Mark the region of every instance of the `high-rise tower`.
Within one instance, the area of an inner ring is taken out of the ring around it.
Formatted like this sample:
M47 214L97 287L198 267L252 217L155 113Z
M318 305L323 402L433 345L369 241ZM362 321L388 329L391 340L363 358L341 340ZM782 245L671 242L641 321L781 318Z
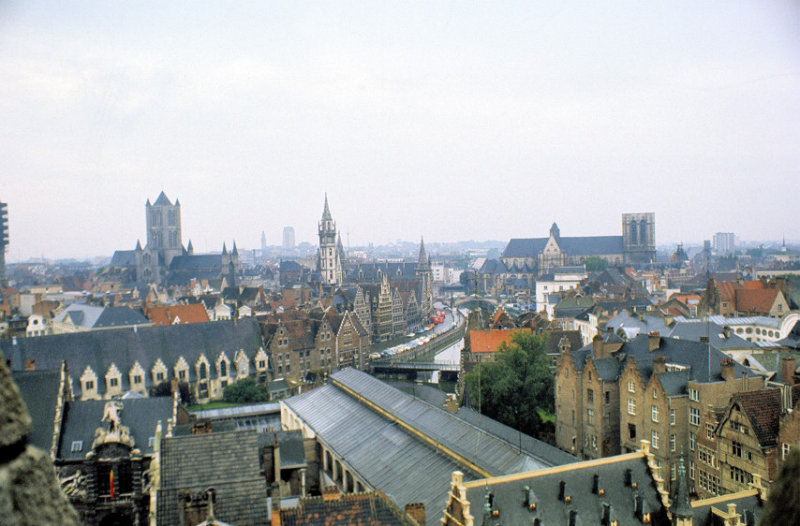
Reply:
M322 217L318 225L319 241L319 248L318 265L321 275L323 283L330 285L340 285L342 282L342 264L337 246L337 235L336 224L331 215L326 194Z
M6 274L5 261L5 254L8 241L8 227L7 204L0 202L0 284L5 285Z

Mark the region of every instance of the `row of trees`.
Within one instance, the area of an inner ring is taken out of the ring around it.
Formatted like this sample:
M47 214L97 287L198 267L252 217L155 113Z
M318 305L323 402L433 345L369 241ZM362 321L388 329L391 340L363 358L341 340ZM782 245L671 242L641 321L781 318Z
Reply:
M511 345L501 344L493 362L479 363L465 378L471 404L483 414L532 436L539 437L552 432L553 428L551 420L543 417L554 413L554 380L546 350L546 339L542 336L524 332L517 332L512 335Z

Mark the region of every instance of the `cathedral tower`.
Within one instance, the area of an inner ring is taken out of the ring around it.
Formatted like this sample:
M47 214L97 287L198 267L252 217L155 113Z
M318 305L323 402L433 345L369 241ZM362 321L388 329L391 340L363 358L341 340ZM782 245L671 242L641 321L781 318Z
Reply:
M319 248L318 265L322 278L322 282L328 285L340 285L342 282L342 263L337 245L337 235L336 224L331 215L326 193L323 214L318 226L319 240Z
M151 204L148 198L146 205L147 243L145 248L158 255L161 265L167 267L174 256L181 255L183 251L181 236L181 223L180 204L178 200L173 204L162 191L155 202Z
M641 264L654 262L656 253L655 248L655 226L654 213L651 212L647 213L622 213L623 253L625 263Z

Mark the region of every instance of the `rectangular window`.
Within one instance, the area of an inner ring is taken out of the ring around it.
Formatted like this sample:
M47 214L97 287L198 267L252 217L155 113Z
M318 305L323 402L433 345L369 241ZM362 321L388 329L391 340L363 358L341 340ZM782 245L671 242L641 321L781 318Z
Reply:
M657 399L657 390L654 388L653 387L652 394L653 399Z
M71 442L71 452L81 452L83 447L83 442L84 441L78 440Z
M630 379L627 383L627 388L628 392L633 393L635 392L635 385L633 381L631 380Z
M731 466L730 469L730 478L735 482L742 484L748 484L752 482L753 478L751 474L737 467Z
M791 444L789 443L784 443L786 442L782 443L782 459L785 460L791 450Z
M652 421L657 423L659 420L659 410L658 406L653 405L651 408L651 417Z
M700 445L698 447L698 460L702 463L714 468L716 468L716 459L714 451L704 446Z
M689 449L693 451L695 450L695 433L691 432L689 434Z
M181 370L178 372L178 376L180 380L185 380L186 376L186 372L185 370Z
M742 457L742 444L736 441L732 441L731 448L733 456Z
M134 379L134 384L139 384L142 382L142 378L141 375L134 375L133 381Z
M669 412L669 421L670 425L675 425L676 423L676 410L674 409L670 409Z
M610 402L610 391L605 391L605 404L609 404Z
M699 393L697 389L695 388L689 388L689 396L690 400L695 401L699 401Z
M636 414L636 401L633 399L628 399L627 402L627 414L635 416Z
M716 495L720 493L721 486L719 478L706 472L702 470L699 470L698 477L698 485L710 493Z
M689 463L689 478L692 480L696 479L695 478L695 465L694 461L690 460Z
M636 433L636 426L633 424L628 424L629 438L632 439L636 439L637 434Z
M594 402L593 390L592 389L588 389L587 392L587 403L591 403L590 404Z
M85 390L93 390L94 388L94 382L92 381L86 381L84 385L85 385Z
M259 360L258 363L258 368L262 368L262 369L266 367L266 364L264 360Z
M706 435L707 439L713 440L714 438L714 425L707 422L706 427Z
M109 379L109 386L114 387L118 386L119 382L118 378L114 377Z
M651 434L651 444L652 448L657 449L659 448L659 435L658 431L654 430L653 430Z
M695 426L699 426L700 417L700 413L698 408L690 407L689 410L689 422L690 424Z
M676 451L676 435L674 434L670 434L670 451Z
M158 372L160 373L156 373L156 381L160 382L164 380L164 373L162 372Z
M670 466L670 470L671 480L676 480L677 478L676 471L676 467L674 463Z
M592 425L594 424L594 410L592 409L587 409L587 424Z

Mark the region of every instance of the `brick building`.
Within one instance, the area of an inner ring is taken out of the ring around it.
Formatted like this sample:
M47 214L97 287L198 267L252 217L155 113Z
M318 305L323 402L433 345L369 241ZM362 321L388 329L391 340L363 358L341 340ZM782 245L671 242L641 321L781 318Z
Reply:
M652 454L668 480L675 480L678 458L682 451L694 451L701 428L701 417L706 408L724 409L733 393L764 388L764 379L704 343L662 337L657 333L650 333L625 342L612 338L595 337L591 345L576 351L568 349L559 358L556 370L556 440L558 446L585 458L596 458L635 451L643 439L650 441Z

